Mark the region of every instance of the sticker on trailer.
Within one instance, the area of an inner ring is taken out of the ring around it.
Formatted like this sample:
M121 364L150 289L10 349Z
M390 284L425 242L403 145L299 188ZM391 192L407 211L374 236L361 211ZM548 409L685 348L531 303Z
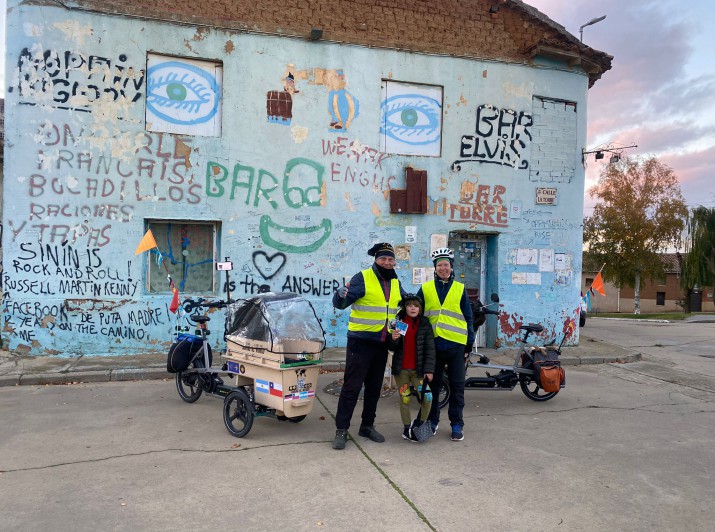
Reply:
M270 389L269 382L264 380L259 379L255 379L255 389L257 392L269 394L270 393Z
M314 397L315 393L313 389L309 391L300 392L298 393L288 394L284 396L284 400L287 401L303 399L307 398Z
M232 373L243 373L238 363L232 361L228 361L227 370Z
M270 389L269 394L270 392L270 395L282 398L283 396L282 384L280 383L270 382L269 385Z

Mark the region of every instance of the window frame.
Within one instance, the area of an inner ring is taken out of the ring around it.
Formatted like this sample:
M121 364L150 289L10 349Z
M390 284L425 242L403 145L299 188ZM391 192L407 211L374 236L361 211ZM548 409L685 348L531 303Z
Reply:
M144 290L147 295L162 295L172 293L168 282L164 282L165 289L160 290L152 289L152 281L166 276L165 264L176 288L182 293L189 293L208 296L218 296L220 280L215 269L215 265L217 258L220 254L219 246L222 221L218 220L201 220L179 219L151 218L144 221L145 231L151 229L162 257L161 266L157 261L158 257L155 248L146 253L145 275ZM162 250L160 243L164 235L158 235L155 230L157 224L205 226L210 228L211 262L210 268L211 274L211 290L197 289L193 286L181 286L182 280L182 269L170 263L170 259ZM156 277L151 276L153 271Z

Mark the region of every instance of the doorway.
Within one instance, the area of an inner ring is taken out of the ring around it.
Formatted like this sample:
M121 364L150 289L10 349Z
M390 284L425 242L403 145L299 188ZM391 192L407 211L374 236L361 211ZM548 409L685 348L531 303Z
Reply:
M454 278L465 285L468 297L473 302L478 299L485 303L489 302L484 299L485 273L485 262L487 253L485 236L463 231L454 231L449 234L448 246L454 250ZM477 347L486 347L485 327L481 326L477 331L476 343Z

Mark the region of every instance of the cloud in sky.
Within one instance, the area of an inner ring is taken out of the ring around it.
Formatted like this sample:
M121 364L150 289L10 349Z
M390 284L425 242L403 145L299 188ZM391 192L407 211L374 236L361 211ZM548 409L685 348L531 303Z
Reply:
M682 190L688 204L715 207L715 186L711 184L715 166L715 65L711 50L715 49L715 34L707 23L715 20L715 3L710 0L691 0L687 2L667 0L525 0L529 4L538 9L578 37L580 26L591 19L606 14L607 18L601 22L584 28L584 43L614 56L612 68L588 92L588 148L610 143L623 145L637 144L638 148L626 150L629 155L654 155L673 168L681 183ZM595 183L603 163L589 158L587 168L587 189ZM594 203L586 193L586 213L592 208Z

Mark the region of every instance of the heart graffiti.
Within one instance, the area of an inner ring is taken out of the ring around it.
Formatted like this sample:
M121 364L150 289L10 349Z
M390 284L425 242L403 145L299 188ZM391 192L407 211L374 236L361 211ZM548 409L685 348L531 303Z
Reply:
M261 276L266 280L269 280L279 273L286 263L286 258L285 254L278 252L271 256L263 251L255 251L252 256L253 265Z

